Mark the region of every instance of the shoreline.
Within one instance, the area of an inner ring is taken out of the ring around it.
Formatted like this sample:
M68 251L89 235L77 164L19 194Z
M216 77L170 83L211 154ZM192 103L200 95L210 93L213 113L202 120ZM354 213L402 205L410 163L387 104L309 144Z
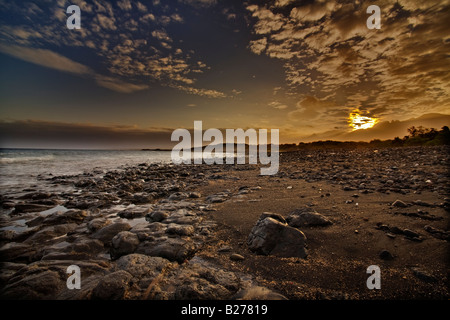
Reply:
M73 185L78 192L53 192L30 191L19 199L1 197L2 207L15 208L15 213L1 217L1 228L18 224L23 228L3 229L0 234L2 299L18 298L23 299L196 299L218 300L243 298L309 300L348 299L352 300L383 299L448 299L450 295L446 286L448 274L449 222L448 175L449 147L414 147L375 149L280 152L280 170L275 176L259 176L259 165L171 165L149 164L127 167L121 171L108 171L101 178L80 175L52 177L47 182L57 185ZM296 217L292 212L301 210L318 214L331 223L323 225L308 224L295 227L306 235L306 258L258 254L248 248L249 235L263 212L273 212L292 222ZM66 267L77 263L82 271L81 290L66 289ZM366 268L371 265L381 266L381 290L368 290ZM39 214L57 206L60 210Z

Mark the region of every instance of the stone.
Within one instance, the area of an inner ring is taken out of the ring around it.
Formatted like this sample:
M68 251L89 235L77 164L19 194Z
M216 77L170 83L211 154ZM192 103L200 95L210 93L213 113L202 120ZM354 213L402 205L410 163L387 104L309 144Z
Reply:
M402 201L397 199L397 200L394 201L391 206L395 207L399 207L404 208L408 206L405 202Z
M89 231L94 232L98 230L111 223L111 221L105 218L96 218L88 222L87 226Z
M101 241L105 244L109 245L111 241L115 235L122 231L127 231L131 229L131 227L128 223L124 222L116 222L102 228L98 230L93 234L92 233L92 238L97 239Z
M309 226L325 226L333 224L329 219L318 213L308 208L303 209L298 209L293 211L286 219L289 225L296 228L300 227Z
M169 215L166 211L154 211L146 215L146 220L150 222L160 222L169 217Z
M257 286L253 286L249 288L241 291L233 297L233 299L240 300L288 300L286 297L269 289L265 287Z
M79 224L83 222L83 220L87 217L88 213L84 210L69 210L65 212L56 212L52 214L45 218L42 222L44 224L60 224L75 223Z
M22 300L53 299L60 290L66 287L66 280L61 279L61 275L57 272L49 270L44 270L41 272L33 273L24 277L17 281L5 286L1 293L1 297L4 299L18 299Z
M181 225L173 223L172 223L167 226L166 233L170 234L174 234L182 236L188 236L193 235L195 230L193 226L191 225Z
M385 250L384 250L380 252L379 257L384 260L390 260L394 259L394 257L389 251Z
M13 242L9 242L0 248L0 261L15 261L19 260L28 261L30 256L35 253L35 249L31 244Z
M421 280L430 283L437 282L437 280L433 275L428 272L417 267L412 267L411 269L414 275Z
M193 262L182 266L184 267L178 269L176 273L171 279L166 287L162 288L165 292L169 291L167 298L179 300L217 300L230 299L238 292L240 285L240 280L235 273L218 268L193 261ZM170 287L175 287L174 291L170 292Z
M190 239L169 238L164 241L158 242L144 242L140 244L136 251L136 253L146 254L145 255L161 257L167 259L171 261L175 261L181 263L190 258L194 255L196 251L196 247Z
M111 259L113 260L117 259L122 256L132 253L136 250L140 242L136 234L128 231L121 231L113 237L112 242L111 240L112 245L110 251Z
M420 236L420 234L409 229L404 229L403 232L404 235L411 238L419 238Z
M239 254L235 253L234 253L230 255L230 260L237 261L241 261L245 259L245 257Z
M134 253L122 256L116 261L116 267L121 270L127 271L129 273L134 277L139 278L148 277L153 278L157 276L166 266L170 264L169 260L159 257L153 257L141 254Z
M150 212L150 208L148 207L134 206L136 207L128 208L119 212L118 215L119 216L123 218L130 219L140 218L145 216L146 214Z
M108 274L101 279L97 286L93 289L92 294L92 299L107 300L115 300L124 299L129 287L130 282L132 278L131 274L123 270L120 270L115 272Z
M16 203L15 206L14 213L23 213L36 212L40 212L51 209L54 206L50 205L35 204L29 203Z
M299 230L277 220L271 217L266 217L266 215L262 215L253 228L248 238L247 243L250 250L258 254L265 255L273 255L281 257L293 257L306 258L307 254L306 245L306 236Z
M67 224L63 224L52 226L47 227L37 232L23 242L29 244L36 243L40 244L53 239L64 235L75 230L78 224L72 223Z

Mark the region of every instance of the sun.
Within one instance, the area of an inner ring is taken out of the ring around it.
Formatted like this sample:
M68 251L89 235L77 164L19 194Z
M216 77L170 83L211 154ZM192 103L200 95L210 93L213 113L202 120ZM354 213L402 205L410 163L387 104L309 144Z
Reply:
M362 129L368 129L373 127L378 121L378 120L379 119L361 115L360 109L356 109L349 114L348 123L349 121L349 126L353 128L352 131L354 131Z

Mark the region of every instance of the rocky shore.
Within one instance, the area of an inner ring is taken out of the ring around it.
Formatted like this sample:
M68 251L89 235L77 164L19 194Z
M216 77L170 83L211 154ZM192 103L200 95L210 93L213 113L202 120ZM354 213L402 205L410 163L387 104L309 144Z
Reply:
M279 173L273 176L261 176L258 165L181 165L143 164L123 170L91 173L73 176L42 176L42 183L47 188L28 188L18 195L5 194L0 197L3 213L0 217L0 278L2 299L319 299L448 299L448 254L450 235L448 228L450 206L448 165L449 147L409 147L409 148L313 151L281 153ZM381 270L381 290L371 290L366 287L366 268L377 264ZM69 289L66 284L68 278L67 267L77 265L81 272L81 289Z

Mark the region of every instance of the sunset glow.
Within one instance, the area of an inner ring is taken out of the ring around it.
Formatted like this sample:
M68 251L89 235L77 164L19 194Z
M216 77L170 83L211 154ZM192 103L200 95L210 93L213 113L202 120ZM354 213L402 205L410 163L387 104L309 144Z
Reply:
M373 118L366 116L361 115L359 110L356 110L351 113L350 114L348 119L349 125L353 128L353 132L354 131L361 129L367 129L371 128L378 122L378 118Z

